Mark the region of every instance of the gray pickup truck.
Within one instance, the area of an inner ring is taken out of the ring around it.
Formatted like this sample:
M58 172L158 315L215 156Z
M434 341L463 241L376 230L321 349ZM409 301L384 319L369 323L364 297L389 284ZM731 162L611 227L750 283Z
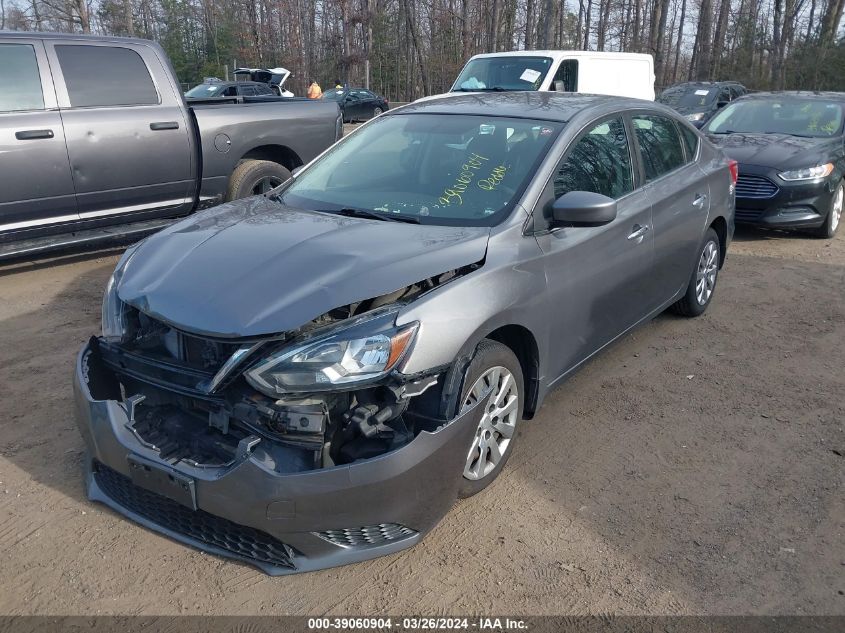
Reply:
M35 33L0 33L0 198L0 260L80 244L92 244L143 236L179 217L223 201L261 193L285 181L293 170L311 160L342 136L342 120L336 102L249 98L185 101L167 57L159 46L147 40Z

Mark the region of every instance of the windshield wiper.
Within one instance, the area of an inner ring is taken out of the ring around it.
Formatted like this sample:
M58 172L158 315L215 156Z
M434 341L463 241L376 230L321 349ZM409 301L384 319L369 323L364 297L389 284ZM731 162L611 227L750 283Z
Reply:
M497 92L518 91L515 89L506 88L498 86L493 87L473 88L458 88L452 91L469 92Z
M374 212L366 209L352 208L343 208L335 211L328 210L324 210L324 212L334 213L345 216L379 220L384 221L392 221L409 223L420 224L420 219L410 216L404 216L396 214Z

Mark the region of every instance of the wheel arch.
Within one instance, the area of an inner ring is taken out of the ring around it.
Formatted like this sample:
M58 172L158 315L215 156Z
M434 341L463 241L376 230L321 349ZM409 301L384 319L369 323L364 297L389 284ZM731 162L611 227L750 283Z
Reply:
M722 216L717 216L710 225L710 226L717 234L719 241L720 259L719 268L721 269L724 264L726 256L727 247L728 225L726 219Z
M509 324L498 328L487 334L484 338L496 341L508 347L515 355L520 363L523 375L524 385L523 417L529 419L533 417L537 407L539 392L539 349L536 339L529 329L521 325Z
M266 145L258 146L249 150L242 156L240 160L264 160L274 162L283 166L290 171L305 164L296 152L287 146L270 144L272 145Z

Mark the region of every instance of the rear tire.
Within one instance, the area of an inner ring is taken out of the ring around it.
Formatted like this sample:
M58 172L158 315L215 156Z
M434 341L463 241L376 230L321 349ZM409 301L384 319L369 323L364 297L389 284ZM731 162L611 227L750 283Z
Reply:
M814 231L814 235L823 239L830 239L834 237L841 223L841 219L843 211L843 206L845 206L845 187L841 181L835 190L831 199L831 204L827 216L823 225Z
M510 348L496 341L485 339L479 344L466 372L459 403L460 411L477 403L479 394L484 394L488 388L493 387L493 398L479 425L471 445L467 449L467 460L461 480L458 494L460 498L467 498L480 492L492 483L503 469L513 450L518 422L522 418L524 382L520 363Z
M280 164L270 161L249 159L240 162L231 175L225 201L230 201L254 195L261 195L280 185L292 177L289 170Z
M381 107L376 107L373 109L373 113L371 118L374 118L378 116L383 113L383 111Z
M675 313L687 317L697 317L705 312L714 294L721 260L721 250L720 241L714 229L710 228L706 233L688 286L685 295L669 308Z

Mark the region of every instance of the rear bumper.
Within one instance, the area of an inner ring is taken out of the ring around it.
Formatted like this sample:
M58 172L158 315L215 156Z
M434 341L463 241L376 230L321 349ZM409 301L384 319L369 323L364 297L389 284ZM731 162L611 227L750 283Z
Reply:
M74 385L77 423L87 446L86 483L88 496L147 527L202 550L248 562L273 575L314 570L356 562L396 552L414 545L446 514L456 498L466 452L484 407L475 407L431 433L423 432L402 448L378 457L343 466L290 473L276 472L260 445L228 466L207 468L163 461L157 451L142 443L127 425L129 418L125 405L117 400L95 398L91 392L102 394L103 366L87 344L77 356ZM190 484L195 504L193 508L133 483L132 470L140 461L174 481Z

